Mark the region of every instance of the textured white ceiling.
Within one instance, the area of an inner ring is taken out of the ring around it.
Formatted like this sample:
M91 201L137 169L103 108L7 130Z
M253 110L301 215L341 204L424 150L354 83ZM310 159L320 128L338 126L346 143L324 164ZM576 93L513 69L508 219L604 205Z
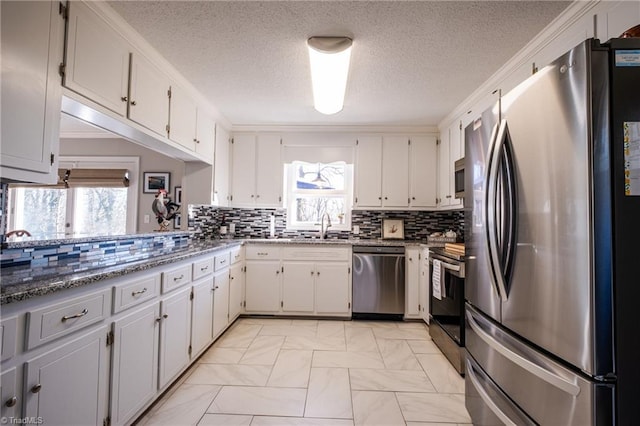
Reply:
M435 125L568 6L569 2L540 1L284 1L112 1L111 6L171 63L235 125L258 124L318 124ZM306 40L311 36L330 36L349 35L354 41L351 67L343 111L331 116L324 116L313 109Z

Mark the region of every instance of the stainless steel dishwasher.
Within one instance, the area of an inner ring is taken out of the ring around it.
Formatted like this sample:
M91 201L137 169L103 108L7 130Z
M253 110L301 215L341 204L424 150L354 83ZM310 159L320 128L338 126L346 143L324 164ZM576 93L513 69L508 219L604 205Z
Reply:
M404 317L405 299L405 254L404 247L382 246L353 246L353 301L352 318L357 319L387 319L400 320Z

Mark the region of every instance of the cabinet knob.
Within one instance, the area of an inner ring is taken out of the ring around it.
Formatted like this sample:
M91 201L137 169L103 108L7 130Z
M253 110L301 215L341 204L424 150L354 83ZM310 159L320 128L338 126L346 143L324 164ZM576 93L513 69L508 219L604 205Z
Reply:
M35 394L40 392L42 385L40 384L36 384L31 388L31 392Z
M412 200L415 200L415 197L412 197Z
M385 196L384 199L387 200L388 200L388 197Z
M136 101L132 101L131 104L132 105L134 106L138 104L137 103Z
M168 314L164 314L162 317L165 319L168 318Z
M314 275L314 271L309 272L312 274L310 275Z
M200 140L195 140L195 141L198 145L200 142Z
M121 96L121 100L122 102L126 102L128 101L128 97L127 96L123 96L122 98Z
M256 195L256 198L259 198L260 196L261 195Z
M378 197L379 200L383 199L381 198L383 197Z
M12 397L5 402L5 406L8 407L13 407L15 406L17 402L17 398L15 396L13 397Z
M199 143L198 142L196 138L195 139L194 137L193 142Z
M451 198L451 195L447 195L446 197L447 199Z

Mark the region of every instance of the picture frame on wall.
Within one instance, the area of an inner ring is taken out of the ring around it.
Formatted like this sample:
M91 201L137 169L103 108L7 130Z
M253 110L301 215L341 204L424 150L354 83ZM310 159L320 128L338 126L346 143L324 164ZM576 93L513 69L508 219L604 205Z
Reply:
M170 190L170 172L144 172L143 177L143 193L151 193L156 194L159 190L164 189L168 194Z
M404 239L404 223L403 219L383 219L382 234L382 239Z
M182 187L180 186L176 186L174 189L174 194L173 201L177 204L181 205L182 203Z
M173 223L173 228L176 229L181 229L181 215L182 214L178 213L174 216Z

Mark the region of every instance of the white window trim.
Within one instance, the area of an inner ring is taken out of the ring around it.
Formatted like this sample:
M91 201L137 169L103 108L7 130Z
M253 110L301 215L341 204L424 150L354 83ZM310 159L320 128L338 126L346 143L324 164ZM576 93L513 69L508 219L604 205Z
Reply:
M295 168L291 165L294 163L285 163L284 172L286 178L284 180L284 205L287 212L287 216L286 231L320 231L321 227L320 223L311 225L305 224L293 224L290 203L294 194L319 196L311 191L300 190L294 191L293 187L293 183L296 179L295 172ZM351 231L351 212L353 205L353 180L354 168L353 164L345 163L345 175L344 179L345 189L344 194L345 198L345 216L343 224L333 223L329 229L329 231L333 230L338 231ZM336 191L335 194L343 194L343 191ZM328 191L328 195L332 194Z

